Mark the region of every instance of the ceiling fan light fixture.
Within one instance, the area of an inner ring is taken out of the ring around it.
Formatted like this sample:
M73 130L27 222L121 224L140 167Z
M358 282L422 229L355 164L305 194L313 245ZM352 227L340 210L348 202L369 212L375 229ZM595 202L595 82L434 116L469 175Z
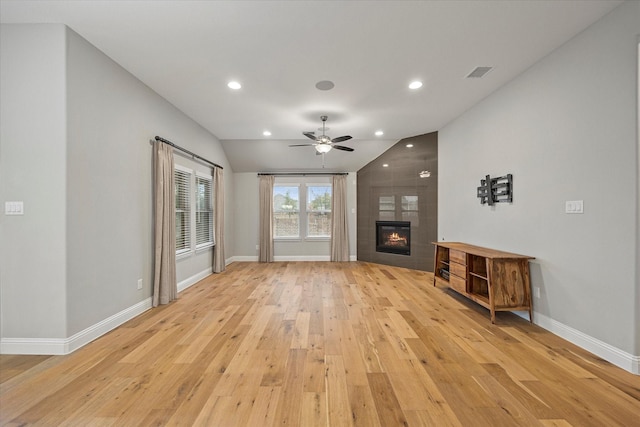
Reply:
M320 144L315 145L315 148L318 153L322 153L323 154L328 152L332 149L331 145L326 144L322 143L318 143Z

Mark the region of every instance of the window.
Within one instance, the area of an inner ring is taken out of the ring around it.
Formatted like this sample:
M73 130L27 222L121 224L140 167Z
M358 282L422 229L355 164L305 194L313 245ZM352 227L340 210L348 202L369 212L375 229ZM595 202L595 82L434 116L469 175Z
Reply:
M416 195L380 195L378 199L378 216L380 221L392 221L399 220L411 222L412 227L415 227L419 225L419 197Z
M184 253L190 250L190 233L191 229L190 224L190 189L191 175L190 171L176 165L174 172L175 215L176 237L176 254Z
M403 221L410 221L412 226L415 227L419 226L419 218L418 199L418 195L413 195L409 196L401 196L401 200L402 218Z
M331 205L332 189L331 184L283 184L274 184L273 198L274 220L274 239L291 240L305 238L327 240L331 235Z
M395 220L395 196L379 196L379 220Z
M331 185L307 185L307 237L331 237L331 205L332 189Z
M300 236L299 185L290 185L284 186L274 185L273 205L274 213L274 238L296 238Z
M177 164L174 168L174 181L176 236L176 255L187 255L197 250L209 247L214 245L213 224L214 219L212 189L212 177L195 171Z
M195 185L196 191L195 198L196 216L195 220L196 228L196 248L201 248L207 246L213 245L213 223L212 188L212 181L211 177L204 176L198 173L195 178Z

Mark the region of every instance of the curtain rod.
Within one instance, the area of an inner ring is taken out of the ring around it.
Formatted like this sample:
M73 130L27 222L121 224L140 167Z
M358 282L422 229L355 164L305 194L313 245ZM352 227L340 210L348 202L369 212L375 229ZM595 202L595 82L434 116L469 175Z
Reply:
M222 170L224 168L223 167L200 156L192 152L177 145L172 142L158 136L155 136L155 140L169 145L176 149L188 154L192 156L192 157L209 164Z
M345 172L338 172L334 173L326 172L303 172L281 173L268 173L258 173L257 176L304 176L322 176L345 175L349 174Z

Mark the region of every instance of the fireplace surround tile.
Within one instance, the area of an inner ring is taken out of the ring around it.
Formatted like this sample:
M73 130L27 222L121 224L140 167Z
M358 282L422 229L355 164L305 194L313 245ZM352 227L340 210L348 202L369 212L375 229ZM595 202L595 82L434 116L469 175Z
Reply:
M435 132L401 140L379 157L358 171L357 176L357 252L359 260L364 261L428 271L433 269L434 248L431 242L437 240L437 179L438 175L437 154L437 132ZM401 221L408 218L413 219L410 223L410 251L409 255L376 251L376 220ZM418 174L425 169L431 171L431 177L421 179ZM410 148L405 146L410 143L414 146ZM383 168L384 162L390 166Z

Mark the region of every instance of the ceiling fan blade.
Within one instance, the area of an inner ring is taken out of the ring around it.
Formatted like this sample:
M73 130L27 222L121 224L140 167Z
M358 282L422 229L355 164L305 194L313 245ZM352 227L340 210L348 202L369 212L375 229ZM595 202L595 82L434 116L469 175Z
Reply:
M314 133L315 132L303 132L303 136L304 135L310 139L316 141L316 137Z
M349 147L337 145L333 145L332 148L333 148L344 151L353 152L354 150L354 149Z
M339 137L332 139L332 141L330 142L335 143L342 142L347 140L352 139L352 137L348 135L346 135L344 136Z
M308 146L313 146L317 144L292 144L294 145L289 145L289 147L293 147Z

